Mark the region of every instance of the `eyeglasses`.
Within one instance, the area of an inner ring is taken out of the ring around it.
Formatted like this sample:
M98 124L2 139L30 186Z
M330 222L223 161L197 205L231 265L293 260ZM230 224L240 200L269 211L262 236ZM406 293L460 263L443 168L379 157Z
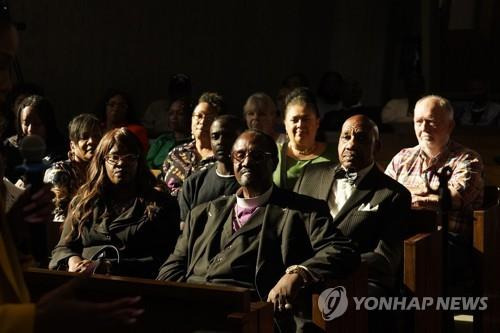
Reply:
M257 163L261 163L267 159L268 158L272 157L272 153L259 150L254 150L250 151L234 151L231 153L231 157L236 161L238 162L242 162L245 158L250 157L251 157L253 161Z
M135 154L117 155L119 154L109 154L105 156L105 160L112 165L117 165L120 161L124 163L130 163L135 162L137 161L139 156Z
M195 122L199 122L202 120L208 119L206 120L209 122L210 122L214 120L216 116L216 114L210 113L204 114L206 113L193 113L192 116L192 120Z

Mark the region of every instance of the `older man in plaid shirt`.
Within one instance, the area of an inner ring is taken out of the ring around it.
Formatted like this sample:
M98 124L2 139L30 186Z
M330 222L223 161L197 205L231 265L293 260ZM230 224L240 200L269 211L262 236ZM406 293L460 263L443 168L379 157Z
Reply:
M453 109L449 101L439 96L431 95L422 98L416 104L414 112L414 128L419 145L401 150L392 160L386 169L385 173L405 186L412 193L412 207L417 208L423 208L437 210L439 197L432 189L437 189L439 182L436 172L441 172L444 167L448 167L452 170L448 185L452 199L452 207L449 213L449 224L450 264L453 271L461 266L461 272L467 269L464 265L467 261L472 235L472 211L482 206L484 185L483 178L483 165L480 154L449 139L455 124L453 117Z

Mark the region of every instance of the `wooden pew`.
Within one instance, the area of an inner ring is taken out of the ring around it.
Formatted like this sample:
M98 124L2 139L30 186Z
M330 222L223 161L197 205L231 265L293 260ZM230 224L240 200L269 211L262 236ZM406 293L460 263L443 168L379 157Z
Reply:
M355 308L355 304L352 297L362 297L367 296L367 289L368 285L367 274L367 269L365 265L360 265L356 272L350 278L346 279L331 281L321 288L317 289L317 292L313 293L312 302L313 309L312 316L314 324L327 333L364 333L368 331L368 315L365 309L357 310ZM346 312L341 316L330 321L325 321L319 308L318 303L319 296L324 289L336 287L337 286L345 286L349 303Z
M99 275L95 275L85 280L79 293L82 298L97 301L103 301L125 296L141 296L145 312L137 324L129 332L190 332L198 330L213 330L248 333L255 332L273 332L273 312L271 304L263 302L251 303L251 291L243 288L168 282L135 278ZM25 271L25 279L33 299L36 301L40 296L74 278L78 274L32 268ZM125 333L122 329L118 333Z
M485 184L491 186L500 186L500 165L485 165L484 168L484 172Z
M413 210L409 218L406 231L407 237L404 242L403 259L403 277L404 285L410 295L420 298L424 297L434 297L442 296L443 292L442 251L442 231L438 229L439 221L437 214L435 212L426 210ZM424 311L415 311L413 319L415 324L413 328L415 333L423 332L430 333L443 331L443 313L432 310L426 310Z
M500 279L500 228L499 218L500 214L499 202L500 193L497 187L487 186L485 190L485 209L474 211L473 238L473 244L476 254L476 266L472 268L478 273L481 293L475 296L488 296L488 310L474 313L474 320L475 332L500 332L500 319L498 315L500 311L500 289L497 284ZM426 296L435 297L442 295L443 290L442 265L442 233L430 224L424 224L422 232L416 234L406 239L404 243L404 283L413 296L422 297ZM415 311L415 332L441 332L444 327L443 314L435 311ZM415 224L421 221L431 221L432 217L425 215L433 212L418 212L414 211L410 220L410 234L416 231ZM436 225L441 224L436 219Z
M500 277L500 226L499 189L496 187L490 186L485 188L484 205L483 209L474 211L473 238L473 244L476 254L478 278L480 286L480 295L488 297L488 309L475 314L474 319L474 325L477 331L488 332L500 332L500 289L499 285Z

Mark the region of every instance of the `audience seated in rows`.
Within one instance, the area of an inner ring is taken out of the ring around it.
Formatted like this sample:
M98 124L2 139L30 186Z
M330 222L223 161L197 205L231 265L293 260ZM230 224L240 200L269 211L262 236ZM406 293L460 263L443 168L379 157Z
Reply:
M146 166L147 132L136 120L131 100L125 92L111 91L100 106L107 133L98 145L102 133L98 119L88 114L78 115L69 125L70 151L67 161L55 163L45 176L56 196L55 221L65 221L63 233L54 251L50 267L77 272L97 272L200 283L216 283L242 286L255 290L255 296L274 303L277 312L292 310L297 316L301 310L300 303L291 307L299 288L334 277L343 277L354 270L358 261L356 243L369 270L369 292L371 296L396 294L401 254L401 223L410 207L438 209L437 174L446 166L451 168L449 187L452 197L449 228L451 279L463 277L470 268L470 247L472 210L481 207L483 188L481 156L449 139L454 126L452 109L448 101L438 96L429 96L416 102L421 81L411 82L415 87L401 103L388 103L382 114L384 122L406 122L413 119L419 146L402 150L391 162L385 173L402 184L391 180L377 169L374 156L380 146L377 125L365 115L378 115L378 110L361 105L362 90L355 81L343 80L339 73L327 72L317 92L323 106L318 107L303 75L291 75L283 83L279 93L286 96L281 107L289 143L276 130L277 110L270 97L262 93L251 94L244 107L244 116L250 130L237 137L243 130L243 122L235 116L216 116L222 113L222 98L216 93L203 93L192 115L191 129L193 141L185 142L189 121L191 86L190 77L180 74L171 78L167 103L152 105L143 118L152 138L158 137L159 149L154 152L149 167L163 166L162 179L169 187L153 177ZM22 164L18 143L27 135L38 135L46 141L48 164L63 158L67 150L57 129L54 113L46 97L20 95L12 100L18 133L5 140L7 174L16 181L15 166ZM22 279L15 247L22 246L22 231L12 221L24 226L30 220L22 210L45 203L44 211L52 207L45 198L30 196L29 188L4 216L5 207L0 204L0 247L7 249L8 258L1 258L0 264L20 282L17 286L4 279L1 287L9 293L0 295L0 312L10 311L10 303L25 303L26 325L33 325L35 307L29 301ZM498 126L500 107L488 101L486 91L478 88L471 103L461 105L456 117L463 125ZM339 128L345 118L357 113L343 124L338 146L339 165L333 148L317 140L321 111L328 109L324 121L327 129ZM0 21L0 52L11 60L13 53L5 48L5 28ZM130 307L137 303L130 299L117 307L135 317ZM1 81L0 104L11 84ZM37 313L37 330L45 326L43 314ZM182 236L177 240L179 221L186 221ZM55 299L48 297L36 306L41 308ZM0 123L8 131L8 122ZM170 195L177 195L178 203Z
M282 118L285 112L286 105L285 101L288 94L295 89L301 87L309 87L309 81L307 77L302 73L293 73L284 78L278 90L276 98L276 106L279 114Z
M453 103L456 110L455 119L458 119L458 124L465 126L492 126L496 127L500 126L500 104L494 102L490 100L490 91L488 83L482 79L474 79L469 82L470 100Z
M147 130L141 125L140 125L136 115L134 106L131 95L126 92L115 89L109 89L97 106L97 113L103 122L103 126L106 131L116 128L122 127L126 127L135 134L141 143L143 148L147 153L149 146Z
M212 124L210 128L211 147L216 161L212 166L199 170L188 177L183 183L182 190L178 195L178 199L180 210L181 225L186 218L189 212L195 207L200 204L214 200L220 197L234 194L239 187L234 175L234 171L231 161L231 149L236 139L245 129L243 121L237 117L232 115L223 115L217 117Z
M166 98L153 101L146 110L142 118L142 123L147 130L149 138L153 139L158 137L166 132L174 130L169 123L170 122L171 108L174 102L181 99L186 105L184 106L191 109L192 88L190 76L180 73L172 76L169 81L168 90Z
M272 137L256 130L248 130L239 136L232 148L232 161L236 178L241 187L235 195L218 199L195 207L188 215L185 226L173 252L161 268L158 276L159 280L181 281L195 283L215 283L239 286L254 289L258 298L274 303L276 311L294 311L299 316L300 304L291 306L300 288L327 279L345 277L355 269L359 262L359 256L350 240L341 235L332 222L325 202L273 186L272 174L278 163L277 147Z
M69 151L67 160L57 162L49 169L45 173L44 182L51 184L53 192L55 196L54 201L55 205L53 222L64 222L66 217L69 203L76 193L79 188L86 180L87 169L103 134L103 130L101 126L100 121L97 117L91 114L80 114L72 119L68 126L68 131L70 143Z
M342 109L330 111L325 114L321 121L320 131L321 133L325 132L340 131L341 128L344 122L350 117L357 114L361 114L367 116L378 124L380 123L380 107L364 105L362 101L363 91L358 81L347 79L343 81L341 98L342 102Z
M52 253L52 258L49 265L51 269L66 269L73 272L94 271L99 268L98 263L102 263L104 268L117 275L152 277L156 275L158 268L172 250L178 235L179 213L177 202L162 190L162 184L156 180L147 167L144 153L137 138L126 128L117 128L107 132L100 141L90 165L86 183L81 186L71 203L60 240Z
M171 150L175 147L190 141L189 135L190 133L190 120L192 111L186 101L181 99L177 99L170 104L167 117L169 130L166 130L153 141L148 151L147 158L148 166L153 169L161 169L163 163Z
M273 176L274 181L277 186L288 189L292 189L302 170L307 164L313 164L335 160L336 154L334 149L323 142L316 141L316 137L320 122L319 114L317 108L314 95L308 88L301 87L294 90L287 96L284 122L289 141L281 145L278 145L279 153L279 162Z
M417 101L423 96L425 85L424 79L422 75L418 73L410 73L404 80L405 97L390 99L383 108L381 114L381 122L385 124L413 123L413 112Z
M181 188L184 180L194 172L209 165L215 161L210 143L210 127L216 116L222 113L223 105L223 99L221 95L213 92L207 92L201 95L191 117L191 133L194 139L187 143L175 147L168 155L163 164L161 177L166 184L171 194L176 196Z

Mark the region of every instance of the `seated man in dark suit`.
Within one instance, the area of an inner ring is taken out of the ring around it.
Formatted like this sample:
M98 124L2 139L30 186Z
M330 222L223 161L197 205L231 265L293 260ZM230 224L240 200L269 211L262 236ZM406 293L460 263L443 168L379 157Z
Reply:
M369 283L368 290L369 295L378 296L391 294L397 291L397 278L402 256L402 232L401 223L410 209L411 194L400 184L380 171L375 164L374 155L380 147L378 128L374 122L364 115L355 115L346 120L342 127L338 145L339 165L328 163L307 166L295 186L296 193L308 195L328 202L334 225L359 245L362 261L367 263Z
M229 195L234 194L239 187L239 185L235 178L230 156L232 146L237 137L244 131L245 127L243 121L239 118L233 115L223 115L216 118L213 122L210 128L210 133L211 147L215 157L216 163L210 167L198 171L190 176L183 182L182 189L178 196L181 218L181 226L182 226L189 211L198 205L218 198L223 195Z
M287 309L301 287L319 280L344 277L354 270L359 262L359 256L351 241L343 236L331 222L326 204L321 201L273 186L272 175L278 163L277 147L272 137L255 130L247 130L240 135L233 146L231 157L236 178L241 187L236 194L197 206L188 214L182 236L178 240L174 251L161 268L157 279L198 283L219 283L255 289L259 299L271 301L278 310Z

